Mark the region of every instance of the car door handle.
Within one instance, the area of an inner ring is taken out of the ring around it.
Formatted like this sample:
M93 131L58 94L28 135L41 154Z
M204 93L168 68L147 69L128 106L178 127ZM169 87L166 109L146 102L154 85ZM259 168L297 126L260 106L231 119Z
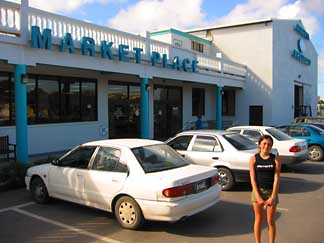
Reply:
M183 157L185 157L185 155L183 154L180 155Z
M212 157L213 160L219 160L219 157Z

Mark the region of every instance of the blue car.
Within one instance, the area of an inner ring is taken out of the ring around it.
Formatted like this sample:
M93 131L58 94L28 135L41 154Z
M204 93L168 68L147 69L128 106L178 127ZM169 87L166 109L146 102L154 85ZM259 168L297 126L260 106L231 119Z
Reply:
M319 161L323 159L324 143L324 130L316 126L311 124L299 123L295 123L289 125L277 126L278 129L284 132L290 136L293 137L300 139L304 139L307 141L309 153L309 159L315 161Z

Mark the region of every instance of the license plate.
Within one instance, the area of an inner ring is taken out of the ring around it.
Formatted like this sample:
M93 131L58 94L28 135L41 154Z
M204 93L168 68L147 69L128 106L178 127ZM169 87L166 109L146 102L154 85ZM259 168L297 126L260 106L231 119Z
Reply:
M206 180L202 180L204 181L197 182L195 186L196 192L199 192L207 189L207 185Z

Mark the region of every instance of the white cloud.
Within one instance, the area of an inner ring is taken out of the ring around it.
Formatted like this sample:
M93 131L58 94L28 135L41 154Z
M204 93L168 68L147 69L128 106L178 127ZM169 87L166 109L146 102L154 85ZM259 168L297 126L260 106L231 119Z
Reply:
M146 31L151 31L172 28L183 29L192 26L202 25L204 17L201 7L202 3L202 0L179 1L169 0L140 0L139 2L125 10L121 10L116 16L108 21L109 27L120 29L124 31L143 34Z
M288 2L288 0L275 0L271 1L257 0L249 0L248 2L241 4L236 5L234 9L230 13L223 17L217 19L212 22L215 24L225 24L236 23L242 21L250 21L268 18L295 19L301 19L306 29L310 35L316 34L319 30L319 22L317 18L319 14L324 13L324 7L323 0L299 0L292 2Z
M60 11L65 12L69 12L75 10L76 10L85 4L98 3L105 4L114 1L122 2L125 0L57 0L53 1L43 0L29 0L29 5L36 8L41 9L52 12L56 12Z

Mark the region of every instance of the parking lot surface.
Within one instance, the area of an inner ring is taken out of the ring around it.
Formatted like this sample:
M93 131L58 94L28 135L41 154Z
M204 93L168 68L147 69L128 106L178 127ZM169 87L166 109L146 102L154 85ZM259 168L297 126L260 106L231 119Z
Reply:
M253 212L250 202L250 186L245 183L236 187L234 191L222 192L222 201L211 208L184 221L174 223L154 222L149 222L139 231L132 231L121 228L112 214L102 211L55 199L45 205L38 205L33 202L29 193L23 188L4 192L0 192L0 243L19 243L26 242L30 243L55 242L76 242L80 243L85 242L124 242L128 243L149 242L166 242L170 243L189 242L224 242L228 243L241 242L254 242L253 233ZM293 242L322 243L324 234L324 162L306 162L288 168L281 173L281 177L279 194L280 200L276 217L277 227L277 242L288 243ZM265 221L262 233L262 242L268 242L266 222Z

